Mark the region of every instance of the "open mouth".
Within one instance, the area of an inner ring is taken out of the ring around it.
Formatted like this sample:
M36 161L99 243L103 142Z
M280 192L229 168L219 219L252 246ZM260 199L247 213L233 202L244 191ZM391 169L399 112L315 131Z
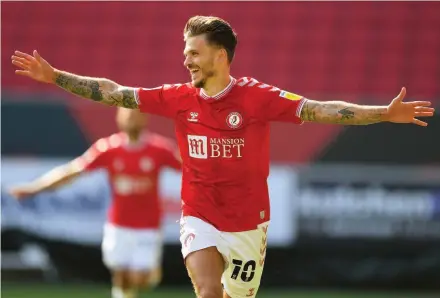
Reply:
M190 70L191 76L195 76L199 71L199 69L192 69L194 70Z

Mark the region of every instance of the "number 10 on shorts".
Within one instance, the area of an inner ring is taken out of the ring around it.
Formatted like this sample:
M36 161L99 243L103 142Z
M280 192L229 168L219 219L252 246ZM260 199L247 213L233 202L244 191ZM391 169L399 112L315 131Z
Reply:
M232 272L231 279L232 279L236 280L241 271L241 273L240 277L243 282L249 282L254 278L256 266L256 262L253 260L246 262L243 267L243 260L233 259L232 262L234 265L233 274Z

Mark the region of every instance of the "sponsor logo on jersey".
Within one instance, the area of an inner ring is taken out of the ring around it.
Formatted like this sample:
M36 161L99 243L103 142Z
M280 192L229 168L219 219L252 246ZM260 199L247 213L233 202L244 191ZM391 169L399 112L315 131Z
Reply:
M285 91L281 91L280 93L280 97L281 97L294 101L300 100L302 97L302 96L292 93Z
M149 191L152 186L152 181L148 178L141 178L133 177L126 175L117 175L113 180L114 189L116 194L122 195L126 196L136 194L143 194Z
M243 153L243 149L245 145L245 138L209 138L205 136L188 135L188 144L189 156L195 158L201 159L216 158L241 158Z
M188 135L189 155L194 158L205 159L209 158L208 157L207 146L207 138L206 136L202 136Z
M237 112L231 112L226 118L226 122L229 127L235 129L240 128L243 122L243 118L241 114Z

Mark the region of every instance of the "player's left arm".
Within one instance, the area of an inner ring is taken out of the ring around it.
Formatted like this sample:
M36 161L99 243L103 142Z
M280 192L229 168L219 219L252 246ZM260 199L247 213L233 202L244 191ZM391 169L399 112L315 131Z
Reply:
M431 102L427 101L423 101L403 102L407 90L403 87L400 93L396 98L394 98L388 106L376 106L360 105L339 101L322 101L306 100L301 110L300 119L304 121L333 124L352 125L364 125L373 124L381 122L406 123L411 123L422 126L427 126L427 123L418 119L420 117L431 117L434 113L434 108L430 108Z

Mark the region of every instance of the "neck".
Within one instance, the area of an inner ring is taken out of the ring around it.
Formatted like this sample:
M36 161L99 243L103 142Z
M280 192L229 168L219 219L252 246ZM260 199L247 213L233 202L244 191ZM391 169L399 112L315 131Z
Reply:
M129 144L133 144L138 142L140 138L141 131L133 131L129 132L126 132L126 134L128 138L128 142Z
M213 96L217 94L226 88L229 84L231 80L229 73L225 73L224 75L220 76L214 77L207 81L203 89L204 93L209 96Z

